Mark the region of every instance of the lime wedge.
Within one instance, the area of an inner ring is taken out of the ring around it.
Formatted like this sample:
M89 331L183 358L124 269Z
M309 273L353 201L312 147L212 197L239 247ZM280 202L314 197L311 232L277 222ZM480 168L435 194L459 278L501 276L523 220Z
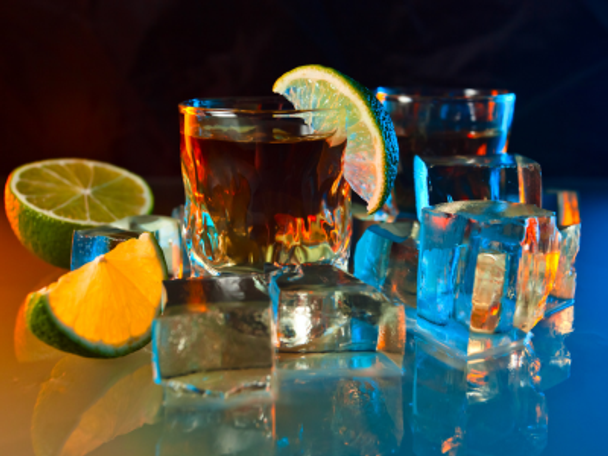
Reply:
M286 97L298 109L342 108L346 114L346 125L347 143L344 164L344 176L354 190L368 203L367 210L372 213L380 209L390 194L397 171L398 161L398 150L397 139L391 119L373 93L359 83L331 68L315 65L308 65L295 68L281 76L274 84L273 91Z
M23 245L40 258L56 266L69 268L72 236L74 230L88 228L112 222L128 216L146 214L151 212L153 205L153 198L151 190L142 178L123 169L109 164L83 159L57 159L31 163L20 167L13 171L7 181L5 191L5 205L7 216L13 230Z
M142 233L139 238L123 242L108 253L81 267L64 275L56 282L28 296L25 313L26 325L37 338L57 349L87 357L111 358L125 355L141 348L150 341L152 321L160 312L162 293L162 281L168 277L162 251L153 235L149 233Z

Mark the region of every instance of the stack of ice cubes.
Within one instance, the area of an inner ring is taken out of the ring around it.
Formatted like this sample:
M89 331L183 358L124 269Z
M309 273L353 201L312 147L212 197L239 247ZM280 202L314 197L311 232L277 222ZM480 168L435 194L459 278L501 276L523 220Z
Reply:
M492 201L464 201L436 205L422 209L417 304L417 315L431 324L419 321L421 332L427 331L435 338L442 337L459 352L470 353L472 348L466 332L499 335L488 344L508 345L520 338L544 317L546 300L555 279L560 252L560 238L553 213L532 205Z

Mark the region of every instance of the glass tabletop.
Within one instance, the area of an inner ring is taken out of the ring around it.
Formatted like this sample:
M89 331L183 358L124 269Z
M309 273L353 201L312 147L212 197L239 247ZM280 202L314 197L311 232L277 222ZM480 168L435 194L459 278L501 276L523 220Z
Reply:
M582 249L577 260L578 286L576 304L551 316L536 327L530 346L497 358L489 358L467 363L451 358L408 333L405 357L371 352L280 356L274 382L275 398L240 399L224 404L167 394L153 382L148 348L116 360L93 360L63 354L44 346L23 332L20 308L27 293L46 285L64 272L37 260L22 247L12 233L4 216L0 217L0 287L2 298L0 317L0 455L99 455L321 455L539 455L605 454L603 432L607 427L608 393L608 306L604 305L608 269L604 260L608 255L604 226L608 226L608 183L579 183L583 228Z

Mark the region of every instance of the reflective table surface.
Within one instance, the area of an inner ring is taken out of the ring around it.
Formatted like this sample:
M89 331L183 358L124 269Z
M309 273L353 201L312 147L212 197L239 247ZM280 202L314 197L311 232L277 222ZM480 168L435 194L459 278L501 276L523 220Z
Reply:
M408 334L406 356L369 353L281 355L275 377L276 400L238 400L227 406L170 395L152 382L149 349L116 360L94 360L65 355L44 346L24 333L19 310L27 293L48 284L64 272L32 257L14 237L3 214L0 220L1 264L0 347L0 455L30 456L139 455L390 455L595 455L608 454L603 439L608 423L608 307L605 289L608 284L608 243L608 183L579 183L582 222L582 248L577 261L579 283L575 305L551 316L536 327L530 346L501 356L463 364Z

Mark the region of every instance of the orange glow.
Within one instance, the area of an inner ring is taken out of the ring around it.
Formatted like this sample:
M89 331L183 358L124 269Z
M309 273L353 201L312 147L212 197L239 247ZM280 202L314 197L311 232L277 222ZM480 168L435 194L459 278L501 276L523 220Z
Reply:
M486 379L487 377L487 371L475 370L477 369L471 369L467 374L467 382L468 382L475 385L480 386L486 385L487 381Z
M382 92L378 92L376 95L377 99L383 104L386 98L387 94Z
M558 224L562 227L565 227L580 223L580 217L577 193L572 191L566 191L558 193L558 202L560 209Z
M487 155L487 144L482 144L478 149L476 153L479 156L483 156Z
M450 456L454 456L457 454L462 438L462 431L458 426L455 430L455 435L444 441L442 444L441 450L442 454L446 454L446 453Z

